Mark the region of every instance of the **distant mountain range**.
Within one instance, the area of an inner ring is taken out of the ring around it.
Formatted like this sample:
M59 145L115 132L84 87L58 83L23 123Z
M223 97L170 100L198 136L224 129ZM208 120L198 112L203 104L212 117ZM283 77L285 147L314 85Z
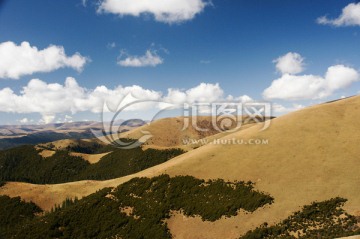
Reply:
M80 139L95 138L91 130L101 130L105 129L106 132L109 127L109 122L104 123L92 121L88 121L84 122L59 123L39 125L8 125L0 126L0 149L6 149L23 145L45 143L65 139ZM146 122L140 119L134 119L132 120L120 120L113 123L113 126L117 129L113 132L125 132L137 127L143 126Z

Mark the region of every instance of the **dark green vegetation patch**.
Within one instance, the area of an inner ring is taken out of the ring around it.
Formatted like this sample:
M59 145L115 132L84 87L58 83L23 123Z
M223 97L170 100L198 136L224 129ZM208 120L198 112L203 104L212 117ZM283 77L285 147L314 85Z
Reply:
M301 239L314 238L329 239L350 236L360 234L360 230L357 225L358 221L355 217L346 213L342 208L342 207L347 200L342 198L336 198L322 202L315 202L309 206L305 206L301 211L297 212L285 220L278 224L270 227L266 224L254 230L249 232L240 239L275 239L279 238L294 239L296 238Z
M89 154L100 154L109 152L115 149L114 148L112 145L105 145L95 142L89 142L81 140L77 140L75 145L69 145L66 149L67 151L80 153Z
M94 145L88 150L98 152L108 150L112 150L112 152L105 156L97 164L91 164L83 159L84 158L69 155L69 150L64 150L56 151L55 155L48 158L44 158L39 155L39 151L32 146L23 146L16 148L5 150L0 152L0 181L17 181L41 184L52 184L83 180L106 180L124 176L138 172L150 167L163 163L174 157L185 152L179 149L158 150L154 149L148 149L144 151L140 148L125 150L107 146L103 148ZM81 151L85 150L83 146L78 147L74 146L70 150Z
M43 212L40 208L33 203L27 203L21 200L20 197L12 198L5 196L0 196L0 238L11 238L4 235L11 235L11 231L17 230L21 230L20 225L28 223L31 220L35 218L35 214Z
M7 238L75 238L79 239L86 238L143 238L155 239L172 238L164 219L170 217L171 210L180 210L189 216L200 215L204 220L211 221L219 220L223 215L227 217L237 215L237 210L242 209L252 212L258 208L273 202L273 198L268 195L255 191L250 183L237 182L231 183L220 180L206 181L187 176L171 178L167 174L154 178L136 178L114 189L107 188L78 201L69 202L61 209L38 218L23 226L22 230L14 230L8 233Z

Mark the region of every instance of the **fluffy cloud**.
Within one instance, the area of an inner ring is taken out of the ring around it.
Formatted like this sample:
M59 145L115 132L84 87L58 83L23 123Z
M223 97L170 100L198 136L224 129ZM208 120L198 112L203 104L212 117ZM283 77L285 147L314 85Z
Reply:
M229 95L225 97L223 89L221 88L219 84L201 83L201 84L193 88L187 90L171 89L173 88L168 89L167 95L163 97L163 101L176 105L182 105L185 103L191 104L196 103L206 103L203 105L198 107L199 113L206 113L206 114L211 112L211 106L207 103L217 103L226 101L233 102L238 102L243 103L253 101L253 99L246 95L235 97Z
M289 53L274 60L273 62L276 63L276 70L282 74L296 74L301 73L304 69L304 59L301 55L297 53L289 52Z
M11 88L5 88L0 90L0 112L25 113L38 113L42 115L42 123L48 123L53 122L58 114L74 113L88 111L95 113L102 113L105 101L110 110L116 110L120 102L126 101L130 93L136 100L165 102L177 105L181 105L185 103L204 102L209 103L223 100L231 96L224 97L224 93L219 84L209 84L203 83L193 88L187 90L169 89L166 95L161 92L143 88L136 85L124 87L120 86L113 89L109 89L104 86L99 86L94 89L90 90L80 86L74 78L68 77L63 85L55 83L49 84L38 79L31 80L22 90L18 95ZM128 108L129 111L150 109L155 107L162 108L157 104L146 102ZM232 99L239 101L252 99L247 96L237 97ZM131 103L131 101L124 103Z
M31 122L32 121L27 118L22 118L24 119L17 120L20 124L25 125Z
M73 121L73 117L68 115L63 116L65 117L60 117L56 119L56 123L72 123ZM41 120L40 123L46 124L48 123L43 120ZM53 119L49 122L53 122L55 120Z
M303 109L305 107L304 105L296 104L292 104L292 106L288 107L286 107L280 104L276 103L275 103L273 104L272 105L272 109L273 113L278 114L282 114L291 112Z
M202 102L214 102L223 98L224 93L219 84L215 84L201 83L201 84L195 87L188 90L184 91L177 89L168 89L168 93L167 95L164 99L164 101L175 104L189 103Z
M63 47L61 46L56 46L52 45L42 50L30 45L28 42L23 42L19 45L17 45L13 42L6 42L0 43L0 78L5 78L18 79L24 75L30 75L37 72L50 72L60 68L69 67L79 71L83 69L84 65L88 62L88 58L84 57L77 53L71 56L67 56Z
M82 5L85 7L87 7L87 0L82 0Z
M360 3L352 3L343 8L342 13L339 17L334 19L330 19L325 16L318 18L317 21L320 24L338 26L360 26Z
M144 56L131 56L127 55L125 59L121 59L125 53L120 54L120 58L117 63L117 64L124 67L146 67L151 66L149 67L154 67L158 65L163 64L164 60L155 52L157 51L147 50Z
M106 47L109 49L112 49L116 47L116 43L114 42L110 42L112 43L108 43Z
M359 73L355 69L341 65L336 65L328 68L328 69L324 77L320 76L312 75L297 75L285 74L281 77L273 81L270 87L266 89L263 93L263 97L266 99L298 100L315 99L319 99L324 98L329 96L338 90L346 87L355 82L359 80Z
M122 16L128 15L137 17L143 14L149 14L153 15L156 21L168 23L177 23L187 21L192 19L198 14L202 12L203 10L209 3L204 0L138 0L102 0L99 5L98 12L103 12L115 14Z
M0 90L0 111L4 112L23 113L41 113L44 123L54 122L56 114L69 112L74 113L82 111L90 111L94 113L102 112L104 104L104 102L108 102L111 108L112 104L116 107L123 97L130 93L132 93L136 98L144 100L153 100L160 99L161 95L159 92L144 89L138 86L134 86L124 87L120 86L112 90L104 86L99 86L92 90L88 90L78 85L78 84L74 78L69 77L66 80L64 85L56 84L48 84L38 79L33 79L23 89L20 94L16 94L9 88L7 88Z

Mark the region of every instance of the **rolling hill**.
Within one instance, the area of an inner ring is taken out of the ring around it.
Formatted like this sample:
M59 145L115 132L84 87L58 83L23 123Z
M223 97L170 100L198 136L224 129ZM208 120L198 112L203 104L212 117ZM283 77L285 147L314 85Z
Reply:
M27 200L31 200L45 209L50 209L55 203L59 203L67 197L79 197L87 195L105 187L115 187L135 177L152 177L164 174L172 176L187 175L202 179L215 179L219 178L232 181L238 180L255 182L258 190L266 192L274 197L274 203L258 210L251 214L241 212L236 216L211 222L205 222L199 217L188 217L180 212L175 212L173 216L167 221L170 232L178 238L238 238L242 235L266 222L271 226L285 219L305 205L309 205L315 201L323 201L338 197L342 197L348 199L344 206L345 210L352 215L360 216L360 195L357 189L360 182L360 148L358 144L360 140L360 124L356 121L360 116L360 95L350 98L309 107L272 120L270 128L264 131L260 131L261 126L255 125L235 133L224 135L217 135L225 142L236 140L241 140L245 142L256 139L265 140L266 144L209 144L188 152L164 163L135 174L120 178L101 182L95 181L84 181L54 185L35 185L24 183L9 183L0 189L0 194L19 196ZM160 137L158 142L155 137L151 143L166 147L179 143ZM159 129L164 135L177 134L159 125ZM136 132L129 132L129 137Z
M230 126L222 128L220 126L220 121L217 122L217 128L214 127L212 121L212 117L208 116L199 116L197 117L192 117L188 118L189 122L187 127L184 128L186 118L182 117L166 118L160 119L123 133L113 135L113 139L115 140L119 138L140 139L145 134L150 134L152 137L143 144L143 147L148 148L182 148L186 150L191 150L203 145L200 142L196 143L197 140L204 139L212 139L222 137L227 134L236 126L234 121ZM242 130L251 126L255 123L246 116L240 117L239 118L242 122ZM195 143L188 144L189 139L191 141L195 141ZM196 127L200 128L205 130L198 130Z

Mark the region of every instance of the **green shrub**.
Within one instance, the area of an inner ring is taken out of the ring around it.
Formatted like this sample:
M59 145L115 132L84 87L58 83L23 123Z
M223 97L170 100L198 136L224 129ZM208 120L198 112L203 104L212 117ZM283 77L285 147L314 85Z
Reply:
M241 239L254 239L261 238L265 239L280 238L297 238L292 235L297 234L299 239L314 238L319 238L320 235L322 239L343 237L360 234L360 230L357 225L357 221L355 217L348 214L341 208L347 200L340 197L321 202L315 202L308 206L304 206L302 210L295 213L277 225L269 227L264 225L244 235Z
M243 183L231 183L220 180L206 181L187 176L170 178L167 174L153 178L136 178L113 189L107 188L97 192L76 202L64 202L64 206L56 210L23 225L21 230L12 229L7 236L14 238L75 238L79 239L92 238L123 238L166 239L172 237L164 220L169 217L171 210L180 210L189 216L200 215L204 220L214 221L223 216L235 216L240 208L251 211L273 201L270 196L253 190L251 185ZM125 208L132 208L132 213L127 213L121 210Z
M26 223L35 218L35 213L40 213L43 211L33 203L27 203L21 200L20 197L11 198L7 196L0 196L0 238L10 238L4 236L10 232L10 231L15 229L19 230L18 225Z
M91 164L80 157L69 155L69 152L65 150L58 151L52 156L45 159L40 156L38 151L32 146L23 146L8 150L0 151L0 181L18 181L39 184L51 184L62 183L81 180L106 180L128 175L141 171L145 169L165 162L170 159L183 153L184 151L177 149L160 150L150 149L144 151L140 148L128 150L116 149L112 148L114 151L103 157L97 164Z

